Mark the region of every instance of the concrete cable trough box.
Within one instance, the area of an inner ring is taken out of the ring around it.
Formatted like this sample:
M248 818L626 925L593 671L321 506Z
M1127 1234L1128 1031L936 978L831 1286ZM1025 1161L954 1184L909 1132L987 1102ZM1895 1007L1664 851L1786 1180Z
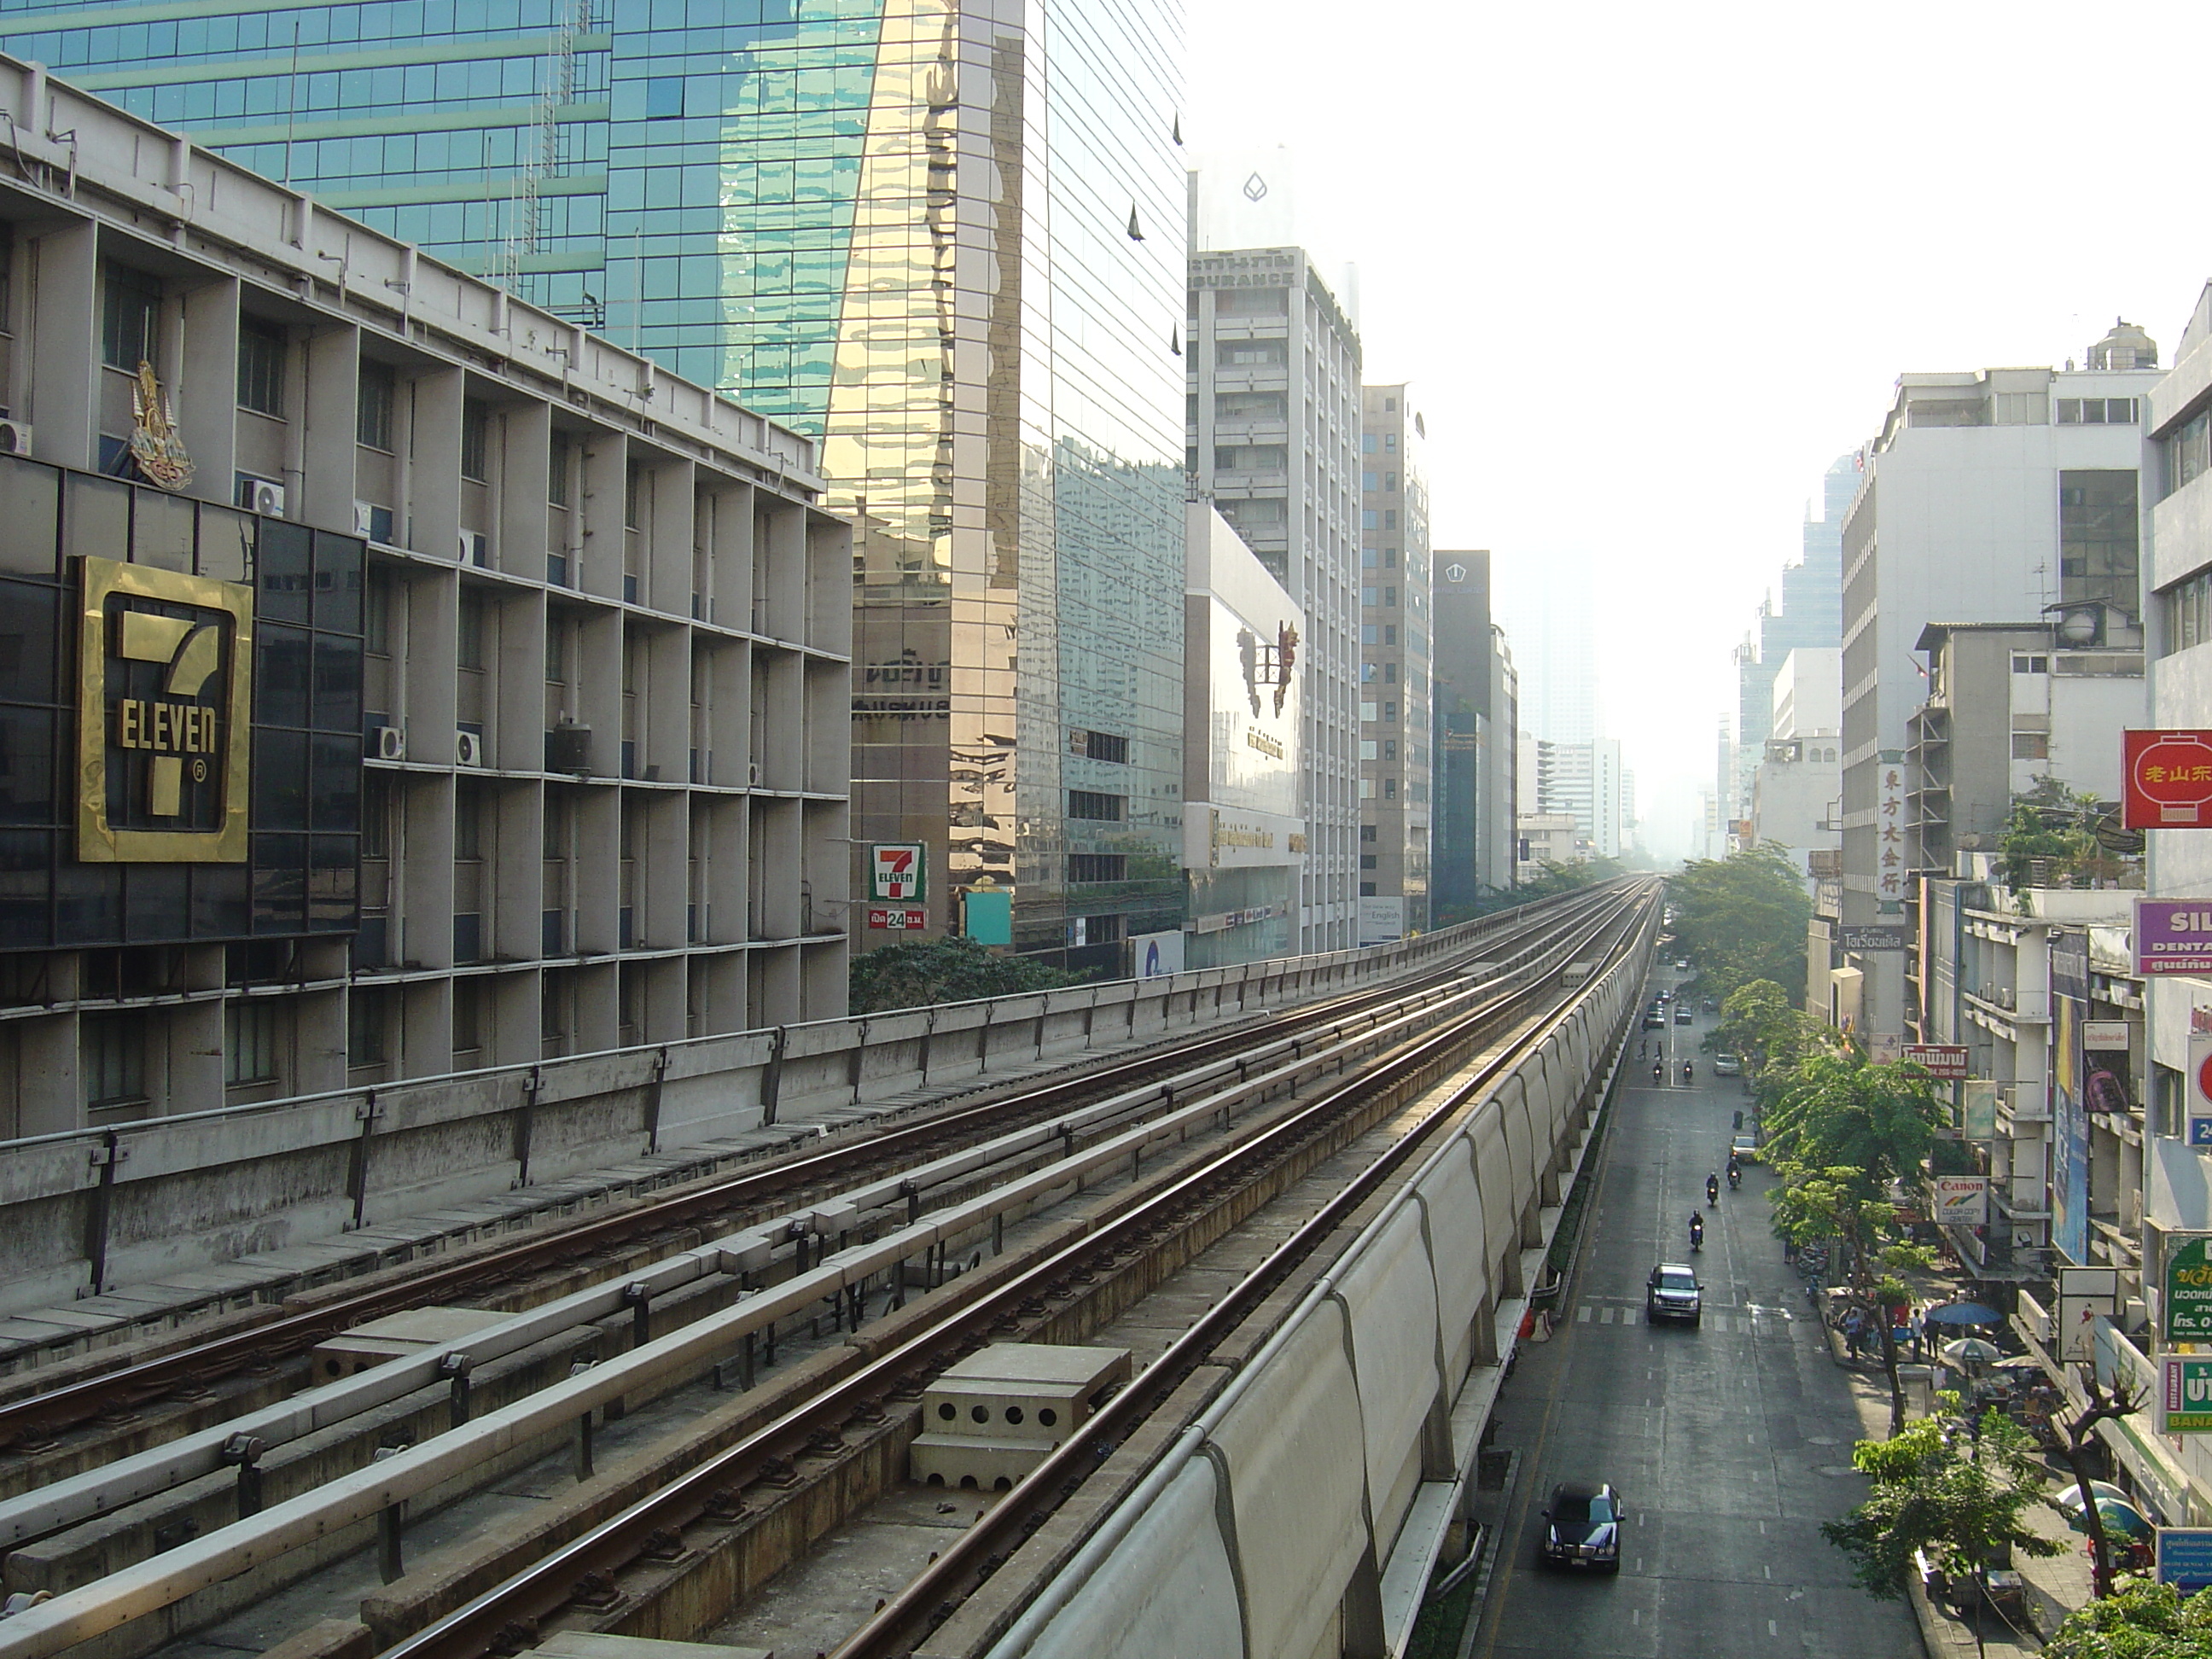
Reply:
M453 1306L429 1306L380 1317L324 1340L311 1352L314 1377L322 1380L358 1374L396 1358L417 1355L428 1348L456 1342L510 1317L506 1314L485 1310Z
M922 1431L911 1447L910 1475L921 1484L1008 1490L1078 1429L1132 1373L1127 1349L1001 1342L991 1346L947 1370L929 1386L922 1401Z

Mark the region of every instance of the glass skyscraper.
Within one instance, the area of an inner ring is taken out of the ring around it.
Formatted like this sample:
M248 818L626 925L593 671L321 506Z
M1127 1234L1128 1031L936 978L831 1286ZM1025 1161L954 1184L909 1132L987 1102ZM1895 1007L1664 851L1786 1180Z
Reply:
M378 0L287 8L128 0L94 6L0 0L0 46L599 331L822 441L833 507L856 514L854 840L928 846L927 934L960 929L969 891L1012 892L1011 943L1073 968L1119 968L1127 936L1179 923L1184 225L1181 0ZM856 945L894 938L854 914Z

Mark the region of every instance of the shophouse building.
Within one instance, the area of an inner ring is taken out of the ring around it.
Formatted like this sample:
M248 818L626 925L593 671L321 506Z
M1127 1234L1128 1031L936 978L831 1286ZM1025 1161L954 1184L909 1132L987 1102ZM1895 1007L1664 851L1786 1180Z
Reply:
M850 531L822 508L811 442L623 349L15 60L0 59L0 104L15 115L0 204L0 786L7 827L0 895L0 1133L28 1133L839 1014L845 1006Z

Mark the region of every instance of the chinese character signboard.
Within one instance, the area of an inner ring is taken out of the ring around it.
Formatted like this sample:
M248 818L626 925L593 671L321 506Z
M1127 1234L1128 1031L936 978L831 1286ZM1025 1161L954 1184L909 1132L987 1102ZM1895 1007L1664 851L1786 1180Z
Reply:
M1884 750L1878 769L1876 890L1885 914L1898 913L1907 893L1905 872L1908 864L1905 831L1905 769L1897 751Z
M2212 1357L2166 1356L2160 1362L2163 1431L2168 1434L2212 1431Z
M926 850L921 843L874 844L870 848L870 898L880 902L911 902L926 898Z
M1969 1075L1968 1049L1962 1045L1924 1044L1905 1044L1902 1049L1902 1059L1906 1062L1920 1066L1934 1078L1942 1080L1965 1080Z
M2133 829L2212 827L2212 732L2189 730L2130 730L2123 732L2124 828Z
M1931 1218L1938 1224L1953 1226L1969 1227L1983 1225L1986 1218L1987 1176L1939 1176L1931 1178Z
M245 862L248 852L247 781L251 741L252 589L144 565L82 559L82 616L79 648L79 771L77 855L83 862Z
M2212 1341L2212 1233L2168 1233L2160 1301L2162 1337L2166 1343Z
M2134 946L2137 972L2142 975L2188 974L2212 975L2212 899L2137 899L2135 907Z

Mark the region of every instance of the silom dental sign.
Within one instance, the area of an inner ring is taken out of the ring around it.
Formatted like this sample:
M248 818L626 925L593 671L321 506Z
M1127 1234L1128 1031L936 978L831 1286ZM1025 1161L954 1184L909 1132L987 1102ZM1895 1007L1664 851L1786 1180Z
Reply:
M86 862L243 862L246 856L252 626L251 588L154 568L88 557L81 561L82 599L78 696L79 763L78 858Z

